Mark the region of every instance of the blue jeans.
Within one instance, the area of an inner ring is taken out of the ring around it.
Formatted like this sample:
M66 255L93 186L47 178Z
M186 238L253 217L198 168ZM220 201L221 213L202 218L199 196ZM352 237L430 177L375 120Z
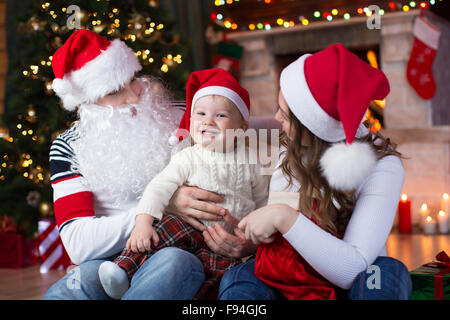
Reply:
M408 300L411 294L412 288L412 282L408 271L405 265L401 262L393 258L387 257L378 257L372 265L367 270L360 273L357 277L349 290L345 292L344 299L357 300ZM227 271L221 280L218 299L223 300L274 300L280 297L279 293L274 289L268 286L260 280L254 274L254 269L255 259L251 259L234 267ZM379 271L378 281L375 281L375 269Z
M161 250L156 253L141 266L132 278L129 290L125 294L122 299L127 300L188 300L193 298L202 284L205 278L202 264L196 256L186 251L173 247L169 247ZM46 300L81 300L92 299L97 300L110 299L104 291L98 277L98 271L99 265L105 260L92 260L83 263L69 272L49 289L43 298Z

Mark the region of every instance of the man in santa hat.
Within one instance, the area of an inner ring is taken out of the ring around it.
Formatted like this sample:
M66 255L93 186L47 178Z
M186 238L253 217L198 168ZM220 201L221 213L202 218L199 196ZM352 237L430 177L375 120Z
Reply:
M71 259L78 266L50 288L43 299L108 299L98 279L98 266L107 259L111 259L123 249L134 225L135 210L139 197L150 180L165 167L170 158L171 149L169 139L177 128L181 114L177 114L169 95L160 82L148 77L137 78L136 74L142 68L134 52L120 40L109 41L92 31L78 30L73 33L66 42L53 56L52 63L55 76L52 87L67 111L78 111L79 120L53 142L50 152L51 181L54 192L54 207L56 220L63 244ZM135 275L129 289L122 299L192 299L204 280L203 266L197 257L178 248L167 248L160 251L147 261ZM186 220L193 220L192 216L220 220L216 216L222 208L201 200L222 202L221 196L199 189L184 186L182 191L176 193L171 205L173 209L187 212ZM246 246L242 242L235 245L233 250L243 250Z

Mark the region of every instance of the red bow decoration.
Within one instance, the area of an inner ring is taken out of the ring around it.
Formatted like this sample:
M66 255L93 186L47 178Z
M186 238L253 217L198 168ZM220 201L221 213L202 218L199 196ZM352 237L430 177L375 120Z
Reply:
M444 252L446 251L440 251L436 256L437 262L426 264L426 266L432 267L436 267L442 270L437 273L434 277L435 291L435 300L444 300L444 276L448 273L450 273L450 257Z
M6 233L11 232L17 232L17 226L9 216L3 215L1 216L0 217L0 232Z

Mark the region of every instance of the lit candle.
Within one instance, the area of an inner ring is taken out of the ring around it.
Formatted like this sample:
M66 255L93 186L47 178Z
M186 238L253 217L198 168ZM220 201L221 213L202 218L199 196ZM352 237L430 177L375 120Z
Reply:
M450 213L450 197L448 193L444 193L442 196L440 206L440 210L441 210L448 214Z
M423 233L426 235L432 235L436 233L436 223L432 217L428 215L424 221L423 228Z
M438 214L438 218L439 232L442 234L447 234L449 230L448 221L448 214L442 210L440 210Z
M428 207L426 203L423 203L419 211L419 227L423 229L425 221L425 219L429 216L429 212Z
M399 232L402 233L409 233L412 231L411 216L411 201L408 199L406 194L401 195L401 201L400 201L398 206L399 220Z

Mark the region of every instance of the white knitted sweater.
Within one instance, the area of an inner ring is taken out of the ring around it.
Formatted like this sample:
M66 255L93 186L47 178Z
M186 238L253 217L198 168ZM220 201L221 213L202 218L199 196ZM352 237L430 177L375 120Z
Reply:
M260 175L258 165L249 163L252 157L247 157L247 161L240 161L241 158L236 158L236 152L223 153L208 151L197 144L180 151L173 156L170 162L162 172L155 176L147 186L139 203L136 214L149 214L160 220L174 192L183 184L197 187L220 194L224 197L225 201L219 205L227 209L231 215L238 219L242 218L252 211L267 204L269 176ZM205 225L214 225L218 221L210 221L202 220ZM227 231L232 232L222 221L221 223Z

